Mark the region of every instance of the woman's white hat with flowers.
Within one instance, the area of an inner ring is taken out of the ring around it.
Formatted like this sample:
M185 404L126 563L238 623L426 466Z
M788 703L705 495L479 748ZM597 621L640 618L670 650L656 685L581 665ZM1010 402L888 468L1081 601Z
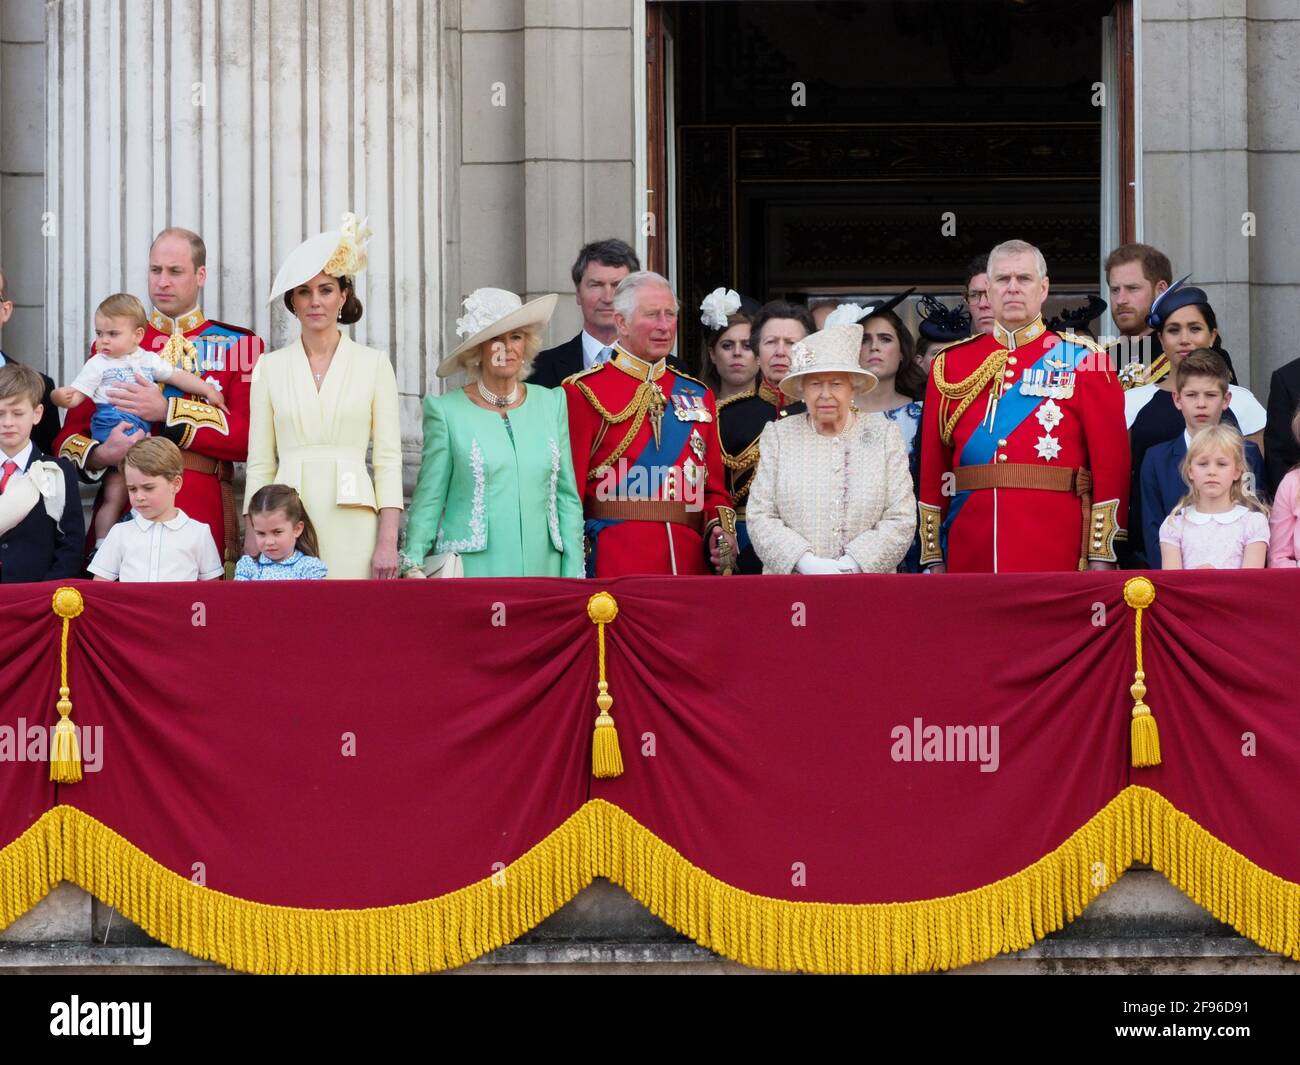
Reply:
M352 278L368 264L366 246L372 234L364 219L359 221L354 213L346 213L342 217L340 230L324 232L303 242L286 259L276 276L268 302L273 301L287 292L309 281L321 272L337 278Z
M463 339L461 343L440 362L436 372L439 377L448 377L460 368L464 356L473 352L484 342L518 329L543 326L550 320L558 299L557 294L547 294L525 304L519 295L507 290L492 288L480 288L471 293L463 302L465 313L456 323L456 334Z
M802 397L803 380L810 375L836 373L854 375L855 392L870 392L878 383L878 377L861 367L859 359L863 330L861 325L855 323L830 326L807 336L793 345L789 371L780 383L781 390L788 398L797 399Z

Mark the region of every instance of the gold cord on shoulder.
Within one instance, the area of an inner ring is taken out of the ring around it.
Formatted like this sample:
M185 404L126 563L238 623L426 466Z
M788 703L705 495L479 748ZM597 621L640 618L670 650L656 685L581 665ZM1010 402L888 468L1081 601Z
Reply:
M946 360L942 351L935 358L932 371L934 383L943 398L940 404L941 437L946 446L952 446L952 434L957 422L986 385L995 381L995 389L1000 386L1009 353L1007 348L998 348L989 354L972 373L958 381L949 381L944 374ZM949 414L949 409L953 401L959 403L954 413Z

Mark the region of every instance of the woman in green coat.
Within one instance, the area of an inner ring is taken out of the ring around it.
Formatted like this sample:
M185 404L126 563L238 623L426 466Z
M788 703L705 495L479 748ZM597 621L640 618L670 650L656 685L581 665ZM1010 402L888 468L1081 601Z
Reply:
M401 562L405 576L420 577L463 570L464 576L583 576L583 521L570 450L566 401L562 390L522 384L541 345L541 333L558 299L551 294L524 305L516 294L497 289L478 289L464 301L466 315L456 323L462 342L437 368L441 378L463 370L470 383L446 394L425 396L423 457L417 487L411 502Z

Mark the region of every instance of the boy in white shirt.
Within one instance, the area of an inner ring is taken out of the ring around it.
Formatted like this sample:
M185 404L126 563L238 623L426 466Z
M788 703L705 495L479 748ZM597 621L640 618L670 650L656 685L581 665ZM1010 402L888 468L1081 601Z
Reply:
M132 509L130 519L113 525L87 568L96 580L132 582L215 580L224 575L224 567L207 524L191 519L174 505L183 480L182 453L170 440L152 436L130 447L123 460L122 470Z
M173 365L156 352L140 351L139 345L146 331L147 317L143 304L134 295L119 293L104 299L95 312L96 353L87 361L70 386L52 389L51 398L58 407L73 408L89 397L96 403L96 410L91 422L91 438L102 443L119 423L124 422L148 436L152 427L142 419L114 406L108 395L109 389L142 379L170 384L186 392L204 397L212 405L225 409L225 403L217 386ZM96 516L94 534L96 544L103 540L126 505L126 489L121 475L110 469L103 478L103 502Z

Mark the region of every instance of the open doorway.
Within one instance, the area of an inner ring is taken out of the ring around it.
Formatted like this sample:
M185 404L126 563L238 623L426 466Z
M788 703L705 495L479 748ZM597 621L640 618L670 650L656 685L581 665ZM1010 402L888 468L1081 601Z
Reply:
M724 2L677 0L647 5L651 76L648 80L651 184L667 193L658 202L669 226L651 246L651 265L674 274L684 307L682 351L692 356L700 345L695 310L704 294L723 284L759 300L789 298L801 301L898 292L911 287L958 301L968 260L1002 240L1021 236L1043 249L1054 285L1048 313L1081 303L1098 290L1103 244L1132 238L1132 190L1124 164L1131 156L1131 55L1122 54L1133 14L1128 0L915 0Z

